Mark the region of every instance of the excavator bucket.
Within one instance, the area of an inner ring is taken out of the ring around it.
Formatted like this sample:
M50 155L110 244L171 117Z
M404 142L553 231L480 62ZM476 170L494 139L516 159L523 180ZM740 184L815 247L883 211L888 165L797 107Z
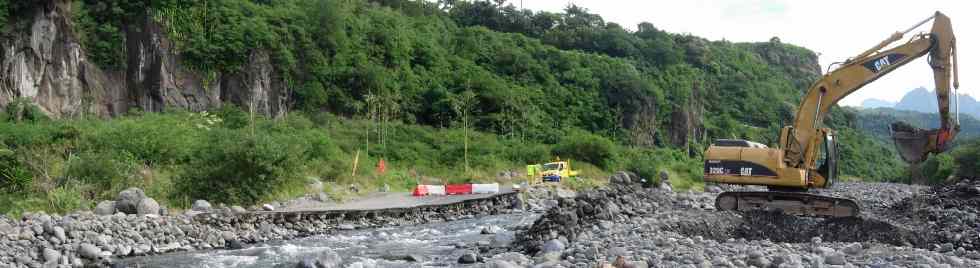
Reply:
M937 153L945 151L946 148L938 148L936 144L941 131L938 129L933 129L929 130L917 128L905 122L896 122L891 124L890 130L892 138L900 155L904 161L911 164L923 162L929 153Z

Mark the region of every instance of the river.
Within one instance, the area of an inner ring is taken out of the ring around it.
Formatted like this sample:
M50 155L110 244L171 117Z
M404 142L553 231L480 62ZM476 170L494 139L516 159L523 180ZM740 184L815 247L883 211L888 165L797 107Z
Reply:
M496 246L508 243L513 240L515 227L532 223L539 215L527 213L493 215L453 221L419 225L343 231L327 235L321 235L298 239L254 244L238 250L214 250L183 252L151 256L134 257L122 259L121 263L129 267L233 267L238 268L261 267L295 267L297 263L306 258L333 259L335 263L343 267L395 267L418 266L443 266L456 265L459 256L464 252L456 247L459 242L472 246L480 241L490 242ZM482 229L490 226L502 227L496 234L481 234ZM405 256L415 256L424 260L420 263L412 263L402 260Z

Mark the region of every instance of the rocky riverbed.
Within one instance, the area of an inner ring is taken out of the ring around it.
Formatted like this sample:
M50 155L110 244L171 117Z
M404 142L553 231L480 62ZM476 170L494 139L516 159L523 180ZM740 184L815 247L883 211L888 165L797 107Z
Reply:
M179 251L220 249L239 249L251 243L286 240L345 230L411 225L433 222L453 221L462 218L485 215L508 213L518 202L515 194L504 194L482 199L473 199L450 205L353 211L302 212L247 211L240 208L212 208L195 205L195 209L181 215L161 215L162 210L143 207L148 202L142 192L130 189L120 194L120 199L111 204L104 203L96 208L96 212L86 211L64 215L50 215L42 213L25 213L21 219L0 218L0 267L61 267L106 266L113 264L118 257L150 255ZM137 204L130 213L119 204ZM139 200L139 202L120 202L125 200ZM115 214L101 215L107 212Z
M655 188L644 188L627 180L620 180L604 189L581 193L575 198L560 199L558 206L540 218L528 231L519 233L514 250L525 253L532 260L531 264L543 267L578 267L595 265L599 263L614 264L618 267L934 267L980 267L980 254L976 251L979 223L976 217L980 202L980 183L967 181L952 185L932 188L886 183L842 183L834 189L819 191L823 194L856 199L864 209L860 218L826 219L788 216L764 212L743 214L713 211L715 193L687 192L678 193Z
M467 204L475 213L465 213L459 206L397 214L373 213L351 213L343 216L289 215L216 209L197 215L160 216L116 213L108 216L80 213L65 216L30 214L19 220L0 218L0 264L17 267L108 265L110 257L156 255L123 259L118 265L157 267L194 267L200 264L215 267L393 267L446 266L479 267L593 267L602 263L616 267L980 267L980 224L977 217L980 207L980 181L965 181L933 188L886 183L840 183L833 189L816 191L822 194L854 199L863 207L860 218L828 219L789 216L773 213L739 213L714 211L713 201L718 191L745 188L726 186L709 186L707 192L673 192L668 185L645 189L635 176L623 173L613 176L607 187L578 193L546 187L526 189L526 211L507 210L517 200L511 199ZM178 250L185 253L157 255Z

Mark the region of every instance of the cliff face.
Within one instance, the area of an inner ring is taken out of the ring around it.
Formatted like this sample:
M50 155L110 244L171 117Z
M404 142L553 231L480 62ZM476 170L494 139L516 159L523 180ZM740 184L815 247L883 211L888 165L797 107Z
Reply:
M1 51L0 56L0 106L5 106L16 98L26 98L37 104L45 113L56 117L76 115L85 112L101 115L108 115L113 106L120 103L115 94L122 91L123 87L86 59L84 52L71 30L70 21L64 14L69 5L51 2L37 7L31 15L25 17L31 20L25 29L20 29L11 35L0 38Z
M35 7L26 21L11 22L17 25L27 25L0 38L0 107L4 107L15 99L24 98L31 101L51 117L69 117L85 113L107 116L120 115L133 108L149 111L161 111L168 107L199 111L219 106L225 101L271 116L281 116L287 109L290 93L266 53L254 51L249 64L241 73L219 73L210 81L206 81L206 76L185 67L166 35L161 24L148 16L136 19L134 24L125 30L126 66L124 71L104 71L86 58L86 54L71 27L71 5L57 0L50 0Z

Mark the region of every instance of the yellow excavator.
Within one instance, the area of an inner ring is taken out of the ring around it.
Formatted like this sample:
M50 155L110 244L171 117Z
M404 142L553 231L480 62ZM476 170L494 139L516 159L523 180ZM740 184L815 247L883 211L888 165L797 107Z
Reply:
M835 69L827 73L810 87L797 111L793 125L782 127L778 148L771 148L755 142L735 139L716 140L704 153L704 181L728 184L767 186L768 191L732 191L720 193L715 202L717 210L745 211L756 210L781 211L788 214L824 217L850 217L859 215L860 207L851 200L805 193L809 188L829 188L837 180L838 150L837 137L833 130L821 126L823 118L838 101L866 85L917 58L928 54L928 63L933 70L941 124L939 129L926 130L899 123L891 124L892 136L901 157L911 164L919 163L931 153L937 154L947 151L959 130L958 111L955 119L950 116L950 96L956 96L950 89L951 75L953 89L959 88L955 39L949 17L937 11L934 15L902 32L897 32L874 47L842 63ZM887 49L886 47L903 39L904 35L930 21L934 21L930 32L916 34L906 42Z

